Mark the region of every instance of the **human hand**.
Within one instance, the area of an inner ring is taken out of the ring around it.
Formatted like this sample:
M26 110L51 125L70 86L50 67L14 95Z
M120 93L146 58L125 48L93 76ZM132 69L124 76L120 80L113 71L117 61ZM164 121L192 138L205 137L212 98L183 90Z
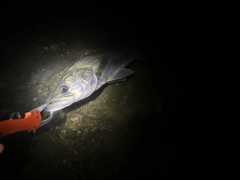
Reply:
M4 145L2 144L0 144L0 155L4 150Z

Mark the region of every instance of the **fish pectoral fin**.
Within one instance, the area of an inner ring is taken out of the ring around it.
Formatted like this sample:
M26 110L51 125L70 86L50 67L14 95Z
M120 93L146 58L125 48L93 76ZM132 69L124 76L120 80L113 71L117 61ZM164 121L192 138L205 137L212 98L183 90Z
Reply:
M101 77L104 72L108 62L108 58L104 57L102 57L102 60L101 58L100 63L96 73L97 76Z
M126 79L125 77L130 75L134 72L132 70L124 68L121 68L117 73L112 76L108 78L107 83L113 83L121 81L125 81Z

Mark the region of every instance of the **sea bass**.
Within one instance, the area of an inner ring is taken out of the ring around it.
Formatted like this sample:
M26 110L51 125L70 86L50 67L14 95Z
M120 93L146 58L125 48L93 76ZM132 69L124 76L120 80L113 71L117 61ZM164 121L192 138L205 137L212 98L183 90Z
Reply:
M105 84L108 83L116 82L125 80L125 77L131 75L134 71L124 68L129 64L135 59L137 58L137 54L132 49L115 46L94 50L92 53L86 55L77 61L66 70L61 77L57 84L53 90L50 94L46 101L47 106L45 110L50 112L54 112L62 109L69 106L75 102L77 102L86 98Z

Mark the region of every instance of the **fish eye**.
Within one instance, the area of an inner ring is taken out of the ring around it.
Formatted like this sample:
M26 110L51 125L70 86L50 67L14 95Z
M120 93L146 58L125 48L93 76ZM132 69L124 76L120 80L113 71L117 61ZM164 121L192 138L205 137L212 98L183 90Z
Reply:
M68 91L68 87L64 85L63 85L59 87L59 91L62 93L66 93Z

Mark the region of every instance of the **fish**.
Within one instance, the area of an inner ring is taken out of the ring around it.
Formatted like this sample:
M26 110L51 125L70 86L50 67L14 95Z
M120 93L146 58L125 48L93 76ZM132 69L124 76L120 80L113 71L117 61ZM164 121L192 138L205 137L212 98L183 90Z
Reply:
M139 54L135 49L117 45L114 45L101 48L99 48L84 56L78 60L68 68L65 71L62 75L54 88L46 100L46 108L45 110L52 113L67 107L74 103L82 100L88 97L104 85L121 81L125 81L127 76L133 74L132 70L124 68L136 59Z

